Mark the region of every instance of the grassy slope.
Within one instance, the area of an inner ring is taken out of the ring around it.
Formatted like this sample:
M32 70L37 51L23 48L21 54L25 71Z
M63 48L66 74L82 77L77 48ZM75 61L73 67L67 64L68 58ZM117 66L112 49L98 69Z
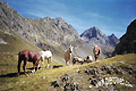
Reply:
M0 52L17 52L25 49L36 50L41 50L41 49L37 47L33 44L32 43L27 41L28 40L25 40L18 35L14 33L11 33L11 35L3 33L4 32L0 32L0 38L1 38L6 42L9 44L0 44Z
M94 63L96 62L93 63L81 65L76 65L68 67L66 67L66 66L54 69L52 69L38 70L36 74L34 75L30 73L28 72L31 72L31 70L29 69L27 69L33 67L32 66L32 63L28 63L26 67L27 72L30 74L28 75L30 76L26 77L23 75L16 77L17 68L17 57L18 56L5 53L1 53L0 60L1 61L0 64L0 90L9 90L18 91L23 90L27 91L32 90L47 90L51 84L52 81L56 80L59 76L64 74L75 69L87 66L94 65L100 66L103 65L108 65L112 63L112 64L116 65L119 61L123 61L125 63L129 64L133 64L136 70L136 54L131 54L120 56L122 55L111 58L107 59ZM61 64L53 63L53 65L59 65ZM42 78L45 76L45 79ZM21 72L23 71L21 68Z

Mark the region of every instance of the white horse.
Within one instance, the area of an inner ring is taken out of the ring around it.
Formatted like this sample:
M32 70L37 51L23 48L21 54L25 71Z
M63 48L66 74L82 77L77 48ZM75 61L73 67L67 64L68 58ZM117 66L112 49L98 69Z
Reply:
M70 62L73 49L73 48L70 44L70 46L66 52L64 54L64 58L66 62L66 66L68 61L69 62Z
M48 69L50 64L52 69L52 64L51 66L52 60L52 55L51 51L47 50L48 51L41 51L40 54L42 63L42 67L44 70L44 60L45 58L48 62L47 67Z
M85 59L80 57L74 57L72 61L74 65L75 64L78 63L83 64L85 61Z
M86 61L87 63L92 62L93 62L93 57L91 55L86 57Z

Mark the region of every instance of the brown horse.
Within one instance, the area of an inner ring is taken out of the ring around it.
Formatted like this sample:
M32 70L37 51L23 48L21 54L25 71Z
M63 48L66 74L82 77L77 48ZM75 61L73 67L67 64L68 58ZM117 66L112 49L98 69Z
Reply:
M18 67L17 65L18 73L18 77L20 74L20 66L22 61L24 61L23 69L24 71L24 73L27 77L27 74L25 70L25 67L27 63L27 61L32 62L33 62L33 69L32 73L34 73L37 69L38 64L40 60L40 56L38 52L30 50L22 50L24 51L20 51L18 54Z
M66 66L68 61L69 62L70 62L73 49L73 48L70 44L70 46L66 52L64 54L64 58L66 62Z
M101 48L97 45L96 44L93 50L94 56L95 58L95 60L96 62L101 52Z

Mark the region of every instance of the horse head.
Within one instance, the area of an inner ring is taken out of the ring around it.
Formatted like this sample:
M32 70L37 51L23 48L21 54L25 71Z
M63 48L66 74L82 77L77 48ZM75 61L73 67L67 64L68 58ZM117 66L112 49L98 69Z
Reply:
M69 51L71 54L73 52L73 48L70 44Z

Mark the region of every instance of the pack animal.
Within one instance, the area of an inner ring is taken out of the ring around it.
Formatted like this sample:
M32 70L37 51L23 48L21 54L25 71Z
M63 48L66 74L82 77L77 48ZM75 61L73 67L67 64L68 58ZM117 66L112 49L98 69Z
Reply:
M50 64L52 69L52 64L51 65L52 62L52 52L48 50L46 51L41 51L40 54L42 63L42 67L44 70L44 61L46 58L48 62L47 67L48 68L49 68Z
M93 61L93 57L91 56L87 56L85 60L86 63L89 63Z
M94 56L95 58L95 60L96 62L101 52L101 48L97 45L96 44L93 50Z
M75 64L78 63L82 64L86 61L84 60L86 59L78 57L74 57L72 61L74 65Z
M71 59L73 48L70 44L70 46L66 52L64 54L64 58L66 62L66 65L69 65L67 64L69 61L69 64Z
M38 52L30 50L22 50L24 51L20 51L18 54L18 67L17 65L18 73L18 77L20 74L20 66L22 61L24 61L23 67L24 73L27 77L27 74L25 68L26 65L28 61L33 63L33 68L32 73L36 72L37 68L38 65L40 60L40 56Z

